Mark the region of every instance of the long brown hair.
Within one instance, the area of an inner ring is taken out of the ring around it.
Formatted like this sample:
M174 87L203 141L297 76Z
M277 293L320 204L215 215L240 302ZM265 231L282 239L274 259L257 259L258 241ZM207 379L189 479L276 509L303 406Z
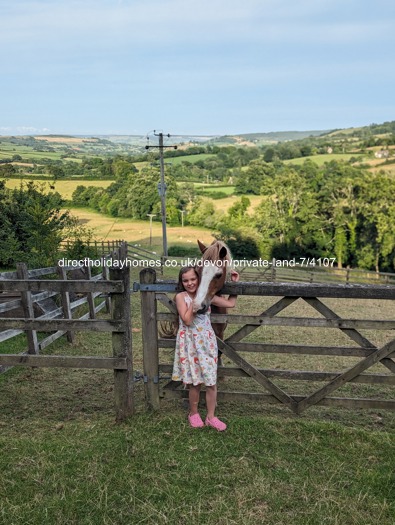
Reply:
M160 336L164 338L172 338L176 336L179 327L179 323L177 319L177 321L164 321L160 322L160 326L159 331ZM178 279L176 291L176 295L179 293L186 291L182 282L182 278L184 274L193 269L198 279L198 285L200 279L199 274L195 266L185 266L180 269ZM175 301L175 295L173 299Z

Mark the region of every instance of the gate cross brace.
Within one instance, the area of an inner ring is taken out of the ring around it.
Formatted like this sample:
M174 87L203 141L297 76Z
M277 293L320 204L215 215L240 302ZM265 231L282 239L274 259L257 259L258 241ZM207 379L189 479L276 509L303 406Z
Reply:
M322 314L325 318L330 319L342 319L326 305L316 298L310 298L304 297L303 300L313 307L317 311ZM378 347L372 343L355 329L339 328L344 333L355 342L359 344L361 347L366 348L372 349L372 352L376 351ZM380 363L388 368L391 372L395 373L395 365L394 361L390 358L383 358Z
M310 405L316 404L333 391L341 387L344 383L348 382L375 364L382 359L386 357L395 350L395 339L386 344L380 349L374 352L351 368L339 375L333 380L326 385L309 396L300 401L297 405L297 413L299 414L305 410Z
M263 374L239 355L231 346L217 337L218 346L222 352L224 354L239 366L252 378L267 389L268 391L284 404L288 405L291 410L297 413L297 402L271 381Z

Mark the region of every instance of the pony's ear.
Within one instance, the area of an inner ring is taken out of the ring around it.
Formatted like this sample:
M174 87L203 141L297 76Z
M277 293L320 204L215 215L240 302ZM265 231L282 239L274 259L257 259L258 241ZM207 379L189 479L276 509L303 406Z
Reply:
M207 247L199 240L197 240L198 245L200 250L202 254L206 251Z
M228 251L226 247L221 247L220 252L219 250L219 255L220 259L224 259L226 256Z

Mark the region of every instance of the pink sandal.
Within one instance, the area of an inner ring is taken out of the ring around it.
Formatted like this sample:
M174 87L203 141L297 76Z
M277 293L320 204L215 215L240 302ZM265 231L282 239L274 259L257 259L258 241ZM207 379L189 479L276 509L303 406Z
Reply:
M216 417L209 419L207 416L205 422L206 426L210 426L218 431L222 431L226 430L227 426L227 425Z
M197 413L193 415L188 415L188 419L189 423L192 428L200 428L204 427L204 424L199 414L200 413Z

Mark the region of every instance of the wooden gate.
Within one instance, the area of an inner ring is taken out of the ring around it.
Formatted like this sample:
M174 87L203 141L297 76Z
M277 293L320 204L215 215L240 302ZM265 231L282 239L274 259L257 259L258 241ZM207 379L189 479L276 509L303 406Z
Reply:
M345 319L338 315L323 302L321 298L353 299L389 301L395 299L395 286L302 284L292 283L262 283L240 282L228 284L222 292L246 296L271 296L277 299L272 306L256 315L232 314L211 316L213 322L224 322L242 326L225 340L218 339L219 349L237 366L221 368L221 375L250 377L265 389L266 393L218 391L218 399L258 400L263 402L282 403L298 415L313 405L340 406L355 408L395 409L395 398L388 399L388 391L385 399L375 395L375 399L365 398L331 397L334 392L347 383L357 383L395 386L395 338L380 346L373 343L359 330L395 330L395 320ZM173 281L156 281L156 272L150 268L140 272L140 283L135 283L134 289L141 291L144 364L144 378L147 402L150 408L158 408L160 396L169 398L186 397L187 392L180 388L180 383L169 381L161 389L159 382L161 374L171 374L172 363L159 363L159 348L175 348L175 340L158 338L157 322L177 320L175 305L172 299L177 284ZM328 328L338 329L354 342L354 346L332 346L285 344L276 344L260 342L244 342L245 338L259 327L268 325L282 327ZM324 356L361 357L358 362L340 371L330 371L261 369L247 361L240 353L256 352ZM307 395L295 395L276 385L275 378L324 383ZM277 316L298 299L304 301L320 314L318 318ZM384 373L379 373L375 370L366 371L378 363L382 364ZM158 312L158 302L166 307L167 312Z

